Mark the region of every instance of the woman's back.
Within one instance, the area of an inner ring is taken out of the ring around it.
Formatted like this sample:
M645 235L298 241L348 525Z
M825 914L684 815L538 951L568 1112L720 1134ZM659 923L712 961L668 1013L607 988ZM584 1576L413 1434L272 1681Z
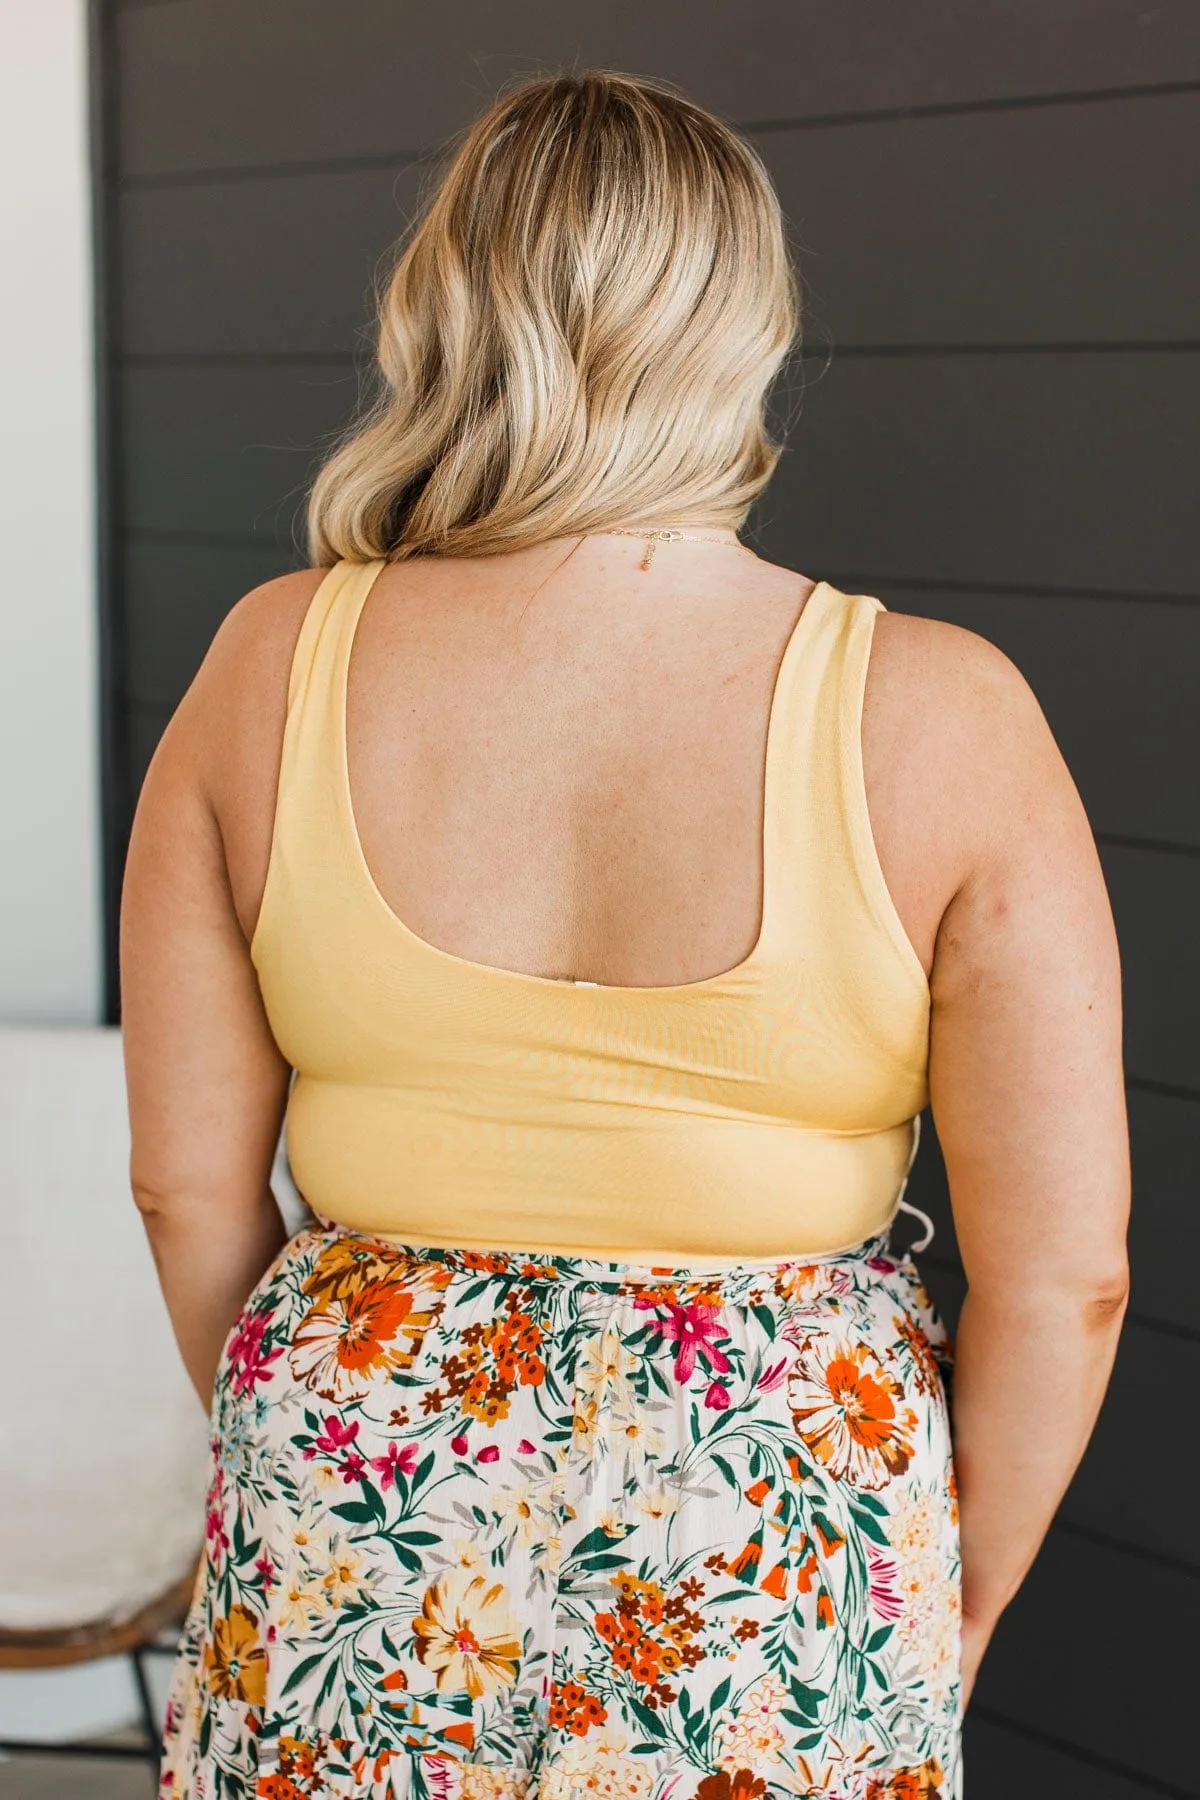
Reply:
M815 580L720 546L659 553L650 576L639 572L636 546L588 542L560 569L571 543L481 559L424 558L382 572L356 631L346 718L355 820L373 879L394 911L422 938L459 957L539 976L645 987L695 982L732 968L749 953L761 925L764 768L769 708L783 653ZM949 624L887 613L876 623L861 727L865 793L882 875L922 968L930 973L938 924L967 861L977 817L938 817L952 778L942 754L978 703L969 679L953 679L965 656L980 679L1017 687L1020 678L994 646ZM266 882L291 660L310 600L328 571L308 570L256 589L225 623L207 701L214 786L235 906L248 943L253 938Z
M860 727L878 603L761 563L729 541L678 545L668 573L640 572L630 546L611 539L549 549L522 582L521 558L337 567L307 603L292 652L277 802L239 778L220 814L231 874L275 1039L299 1076L289 1104L289 1146L295 1175L316 1211L351 1228L484 1247L511 1243L651 1258L826 1252L885 1228L900 1200L927 1094L928 971L894 905L877 853L864 780ZM248 769L280 765L280 743L248 753ZM661 966L673 931L679 946L673 968Z

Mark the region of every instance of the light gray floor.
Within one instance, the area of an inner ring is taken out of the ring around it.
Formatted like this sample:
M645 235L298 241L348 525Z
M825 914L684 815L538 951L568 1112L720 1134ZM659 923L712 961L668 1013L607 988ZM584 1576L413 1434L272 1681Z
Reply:
M0 1760L0 1800L153 1800L157 1784L148 1760L98 1761L48 1756L13 1757ZM131 1741L126 1733L114 1741Z

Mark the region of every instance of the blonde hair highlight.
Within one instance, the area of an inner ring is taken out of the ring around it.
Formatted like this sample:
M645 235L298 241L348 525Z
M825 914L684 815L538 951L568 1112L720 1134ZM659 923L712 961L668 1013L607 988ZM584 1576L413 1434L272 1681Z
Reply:
M798 294L777 197L760 157L732 128L659 82L601 71L530 79L499 99L470 128L410 234L380 295L376 351L381 391L316 476L307 508L309 554L316 565L421 554L482 555L567 535L665 521L738 527L772 474L782 448L767 434L767 391L797 336Z

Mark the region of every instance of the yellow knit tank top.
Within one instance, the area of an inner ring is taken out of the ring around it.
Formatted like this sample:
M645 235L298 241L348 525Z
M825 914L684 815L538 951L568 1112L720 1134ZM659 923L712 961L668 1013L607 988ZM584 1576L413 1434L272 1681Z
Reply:
M802 608L776 674L766 747L762 922L755 948L735 968L698 982L660 987L605 986L509 971L442 952L409 929L386 903L367 866L350 803L345 727L348 666L357 620L383 562L335 565L313 596L294 651L269 870L251 950L272 1032L294 1071L285 1135L295 1182L316 1214L348 1228L412 1244L551 1251L662 1265L827 1252L853 1246L890 1223L903 1193L927 1096L929 985L886 887L869 824L861 752L861 708L878 599L819 583Z

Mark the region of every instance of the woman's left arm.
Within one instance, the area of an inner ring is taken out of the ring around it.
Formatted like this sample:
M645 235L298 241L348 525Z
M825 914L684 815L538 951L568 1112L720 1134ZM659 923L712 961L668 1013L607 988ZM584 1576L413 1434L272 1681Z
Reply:
M207 1408L225 1338L255 1284L286 1239L285 1229L269 1185L291 1073L270 1032L244 931L235 908L209 772L219 760L222 702L218 689L243 628L228 620L156 749L141 790L126 863L120 922L120 971L123 1038L132 1136L131 1185L146 1228L183 1361Z

